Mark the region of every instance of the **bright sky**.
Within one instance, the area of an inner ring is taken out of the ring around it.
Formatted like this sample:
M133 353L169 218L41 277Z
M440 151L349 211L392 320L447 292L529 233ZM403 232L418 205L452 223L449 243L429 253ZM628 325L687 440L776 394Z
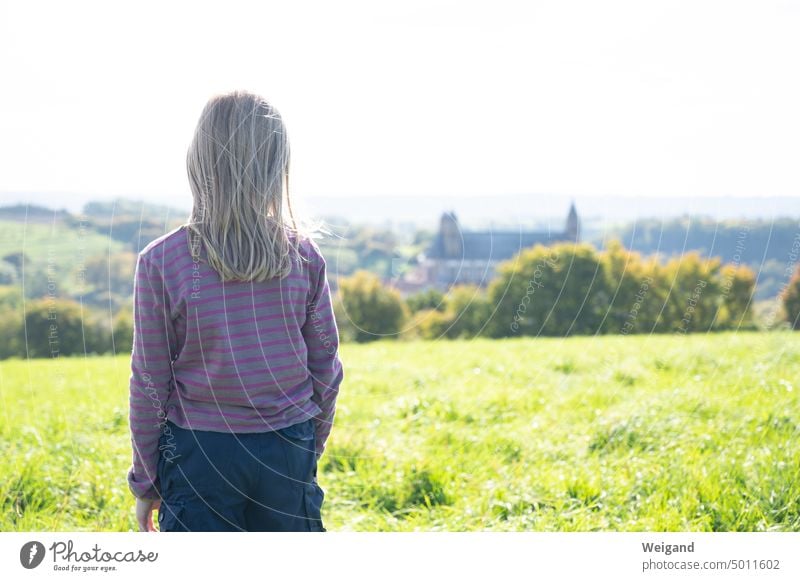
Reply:
M302 195L549 193L568 195L800 195L800 33L800 3L785 1L642 1L463 2L436 0L385 2L136 2L15 2L0 4L0 192L54 192L98 197L131 196L157 201L189 199L184 163L186 148L203 105L214 92L240 87L261 93L275 104L287 121L293 152L292 189Z

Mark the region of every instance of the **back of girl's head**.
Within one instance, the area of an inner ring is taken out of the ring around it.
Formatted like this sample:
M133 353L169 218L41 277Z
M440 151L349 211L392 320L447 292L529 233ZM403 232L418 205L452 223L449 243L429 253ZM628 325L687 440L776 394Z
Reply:
M197 241L202 243L209 263L224 281L259 281L274 277L284 277L290 272L293 260L298 258L299 231L292 211L288 187L290 152L287 130L278 111L261 96L245 91L235 91L211 97L203 110L187 154L187 170L193 197L193 208L188 226L192 236L192 247L197 248Z

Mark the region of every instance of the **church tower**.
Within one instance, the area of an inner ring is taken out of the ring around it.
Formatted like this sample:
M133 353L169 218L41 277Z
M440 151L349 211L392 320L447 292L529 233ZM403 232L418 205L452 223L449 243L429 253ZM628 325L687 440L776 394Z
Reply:
M580 236L580 225L574 201L571 204L566 223L565 235L569 241L579 242Z
M451 211L443 214L440 221L440 234L441 238L443 255L448 258L461 258L462 254L462 237L459 225L455 213Z

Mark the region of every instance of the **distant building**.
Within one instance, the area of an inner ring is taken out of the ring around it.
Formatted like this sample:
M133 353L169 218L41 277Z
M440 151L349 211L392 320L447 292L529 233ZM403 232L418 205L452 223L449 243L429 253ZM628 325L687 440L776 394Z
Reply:
M537 244L549 245L559 242L578 242L580 238L580 224L574 202L570 207L564 231L515 231L511 230L497 231L470 231L461 229L456 216L453 212L444 213L440 220L439 230L429 250L421 261L420 267L415 274L416 288L435 287L443 290L455 284L473 284L485 287L494 277L498 263L509 259L525 248L531 247Z

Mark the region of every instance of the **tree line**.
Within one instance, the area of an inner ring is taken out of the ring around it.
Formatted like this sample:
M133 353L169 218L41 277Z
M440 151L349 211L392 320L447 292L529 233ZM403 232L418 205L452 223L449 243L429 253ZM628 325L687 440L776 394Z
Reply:
M341 281L335 307L341 335L346 339L363 342L385 337L447 338L537 336L562 336L596 334L692 333L757 328L752 308L757 276L749 266L704 257L697 252L691 252L663 261L627 249L617 240L612 240L602 252L587 244L565 243L547 247L541 245L524 250L512 259L498 265L496 276L486 289L469 286L455 286L446 293L428 290L403 299L396 290L383 286L372 274L361 272ZM774 328L781 322L797 329L800 316L800 270L785 285L776 306L780 313L767 325Z
M455 286L445 293L431 289L404 297L395 289L382 283L376 274L363 270L339 279L334 307L342 341L364 342L384 338L420 339L608 334L690 333L756 328L752 306L756 275L749 267L690 252L663 262L627 249L614 240L601 251L588 244L567 243L529 248L497 267L497 275L487 288ZM0 286L0 324L5 332L0 345L0 357L50 357L92 353L129 353L132 347L133 323L131 305L105 310L93 308L69 298L48 297L24 301L18 288ZM792 263L793 274L787 278L775 311L768 318L767 329L784 325L800 330L800 270Z

